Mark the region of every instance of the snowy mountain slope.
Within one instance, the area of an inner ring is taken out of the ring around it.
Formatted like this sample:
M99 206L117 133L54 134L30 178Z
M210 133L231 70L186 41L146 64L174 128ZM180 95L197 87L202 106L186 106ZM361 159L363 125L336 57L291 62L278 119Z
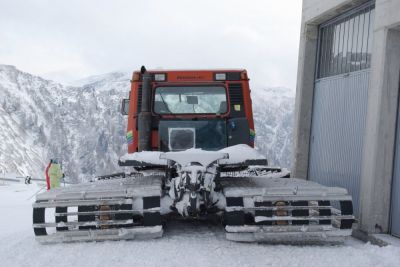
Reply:
M292 138L293 127L295 94L291 89L278 87L276 88L268 88L256 90L252 90L253 113L256 133L256 147L266 156L269 161L270 165L280 166L290 168L292 155Z
M130 88L127 88L127 82L129 82L131 78L131 73L127 72L113 72L99 75L91 76L72 82L71 85L79 87L88 87L88 86L96 88L96 90L101 90L101 91L114 89L119 90L126 92Z
M20 71L12 66L0 65L0 138L0 172L16 172L22 175L31 175L35 177L42 177L44 168L49 158L61 158L69 176L80 180L79 174L87 176L112 172L118 168L117 161L120 155L124 153L125 129L126 122L119 111L120 99L127 97L129 79L112 81L112 86L102 83L103 88L111 88L107 90L99 90L92 84L81 87L67 87Z
M41 178L48 159L56 157L62 159L67 175L79 181L85 177L110 173L120 169L117 165L118 158L126 152L125 137L126 118L121 115L119 110L121 99L128 97L130 73L117 72L89 77L73 83L77 86L66 86L25 73L12 66L0 65L0 173L15 173ZM294 98L292 93L289 89L279 88L252 90L256 134L256 145L269 160L271 164L289 167L291 154L291 139Z
M55 110L60 101L59 95L56 93L61 90L61 85L18 71L15 67L10 66L0 65L0 136L1 140L0 147L0 169L4 171L15 171L21 174L27 174L38 175L38 166L43 166L46 153L47 150L45 136L50 134L49 129L44 127L47 121L51 119L51 110Z

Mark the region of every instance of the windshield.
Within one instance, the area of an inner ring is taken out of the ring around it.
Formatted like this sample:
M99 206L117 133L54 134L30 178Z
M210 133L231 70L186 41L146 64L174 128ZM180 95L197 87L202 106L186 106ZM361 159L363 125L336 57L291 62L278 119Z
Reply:
M154 112L158 114L222 114L227 112L227 104L226 89L222 86L170 86L166 87L157 87L155 91Z

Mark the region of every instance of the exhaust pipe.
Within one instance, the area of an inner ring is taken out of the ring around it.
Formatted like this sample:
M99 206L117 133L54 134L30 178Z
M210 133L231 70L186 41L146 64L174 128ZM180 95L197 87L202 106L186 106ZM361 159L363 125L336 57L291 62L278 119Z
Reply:
M150 108L151 98L151 75L144 66L141 67L142 81L142 99L141 108L140 112L138 116L138 152L145 151L152 151L151 145L152 123L152 116Z

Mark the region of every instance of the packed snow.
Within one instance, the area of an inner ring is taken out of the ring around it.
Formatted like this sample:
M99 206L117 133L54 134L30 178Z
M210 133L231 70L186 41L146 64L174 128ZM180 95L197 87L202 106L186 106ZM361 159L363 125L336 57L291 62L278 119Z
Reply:
M207 166L218 159L219 164L225 164L223 165L243 163L247 160L262 160L266 158L256 150L245 144L241 144L214 151L208 151L200 149L189 149L185 151L177 152L172 152L146 151L130 154L126 154L119 159L122 163L130 160L158 165L167 165L166 158L180 163L182 165L186 165L191 162L195 161L200 162L203 166Z
M260 153L249 146L244 144L238 144L240 145L231 146L220 150L220 152L228 153L229 154L229 158L227 159L223 159L218 162L221 164L231 164L242 163L246 161L247 160L262 160L266 159L265 156L261 155Z
M225 240L223 227L216 224L201 222L169 222L166 227L163 238L144 241L124 241L92 242L50 245L42 245L36 242L31 228L32 220L31 205L37 192L43 189L39 185L9 184L0 181L0 252L1 266L129 266L180 266L184 265L197 266L361 266L399 266L400 260L400 247L391 246L383 247L363 243L354 239L349 239L344 245L306 246L292 246L238 243Z
M131 153L132 154L127 153L118 159L122 162L131 161L133 161L142 162L150 164L159 165L167 165L167 160L165 159L160 159L160 154L161 156L162 152L156 151L141 151L143 152Z

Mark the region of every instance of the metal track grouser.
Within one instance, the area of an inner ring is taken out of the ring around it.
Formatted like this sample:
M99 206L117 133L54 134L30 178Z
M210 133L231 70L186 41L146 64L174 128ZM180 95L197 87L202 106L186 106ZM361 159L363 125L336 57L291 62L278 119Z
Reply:
M350 235L354 219L351 197L344 188L328 187L306 180L289 178L287 171L267 165L267 160L254 149L254 127L248 79L246 70L190 71L147 71L143 66L141 71L133 73L131 85L130 98L123 100L122 111L128 118L127 136L128 153L118 161L121 166L130 166L134 172L111 175L92 182L52 189L37 196L33 208L33 226L36 239L41 243L159 238L163 236L163 223L170 218L178 216L185 218L205 218L216 216L225 227L226 239L245 242L296 243L339 242Z

